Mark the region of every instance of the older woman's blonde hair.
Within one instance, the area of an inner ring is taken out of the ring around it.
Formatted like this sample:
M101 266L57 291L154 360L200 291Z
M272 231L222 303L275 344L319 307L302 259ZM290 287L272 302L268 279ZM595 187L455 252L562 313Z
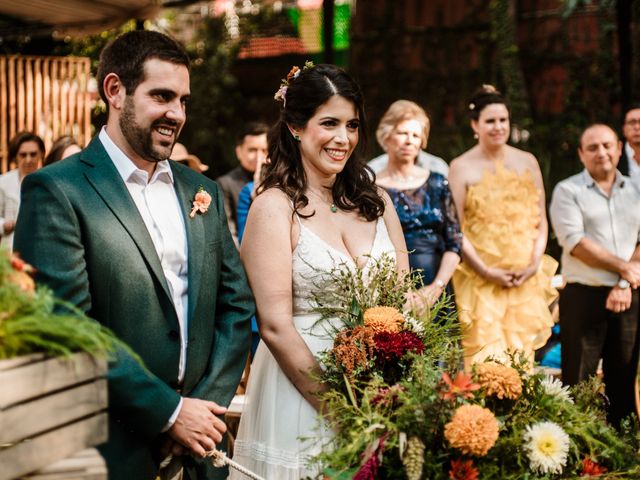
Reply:
M376 138L380 146L386 151L387 149L385 145L388 138L395 127L401 122L407 120L417 120L422 126L422 139L421 148L426 148L430 129L430 121L424 109L414 102L407 100L397 100L391 104L381 119L376 132Z

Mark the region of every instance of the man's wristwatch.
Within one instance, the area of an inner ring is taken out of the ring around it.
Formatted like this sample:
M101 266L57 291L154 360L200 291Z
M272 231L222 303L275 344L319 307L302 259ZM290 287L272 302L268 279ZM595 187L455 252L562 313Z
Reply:
M630 283L626 280L624 279L620 279L617 284L618 288L622 289L626 289L630 287Z

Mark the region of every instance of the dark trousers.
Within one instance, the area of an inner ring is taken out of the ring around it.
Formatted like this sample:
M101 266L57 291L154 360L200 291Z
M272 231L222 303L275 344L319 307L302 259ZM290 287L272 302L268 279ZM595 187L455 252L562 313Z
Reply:
M625 312L615 313L604 308L611 287L592 287L574 283L566 286L560 294L560 314L562 362L562 376L564 384L573 385L595 374L599 360L603 359L603 372L606 394L610 402L608 417L611 424L617 427L621 419L635 411L635 386L638 363L640 340L638 291L633 291L631 308Z

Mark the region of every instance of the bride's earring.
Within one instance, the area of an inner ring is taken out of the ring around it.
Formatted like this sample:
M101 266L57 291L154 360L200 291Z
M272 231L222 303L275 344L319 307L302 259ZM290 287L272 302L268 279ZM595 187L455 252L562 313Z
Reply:
M473 138L477 140L479 137L478 133L476 132L474 132L473 137Z

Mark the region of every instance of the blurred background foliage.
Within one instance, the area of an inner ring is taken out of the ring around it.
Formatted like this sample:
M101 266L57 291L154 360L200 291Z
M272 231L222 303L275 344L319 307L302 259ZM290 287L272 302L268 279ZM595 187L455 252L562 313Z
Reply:
M329 59L351 72L361 85L366 97L370 139L374 139L375 126L390 103L400 98L412 99L426 108L433 122L428 150L449 161L474 144L467 116L468 97L483 83L492 83L508 97L512 112L512 144L534 153L540 162L548 195L557 182L581 169L575 150L580 130L594 121L604 122L619 130L624 106L637 99L637 80L640 69L640 3L627 0L353 0L295 0L281 1L217 0L163 10L158 18L144 22L134 21L96 35L52 40L15 38L13 42L0 42L5 53L41 53L89 56L95 69L100 50L115 34L135 28L154 28L174 35L184 43L193 60L191 76L192 99L188 106L188 121L180 140L211 167L208 174L214 178L235 166L234 137L241 124L254 119L274 123L279 113L273 94L292 65L302 65L308 58L318 63ZM94 110L94 124L97 129L104 121L104 109L98 104ZM379 154L382 148L370 140L367 151L369 158Z

